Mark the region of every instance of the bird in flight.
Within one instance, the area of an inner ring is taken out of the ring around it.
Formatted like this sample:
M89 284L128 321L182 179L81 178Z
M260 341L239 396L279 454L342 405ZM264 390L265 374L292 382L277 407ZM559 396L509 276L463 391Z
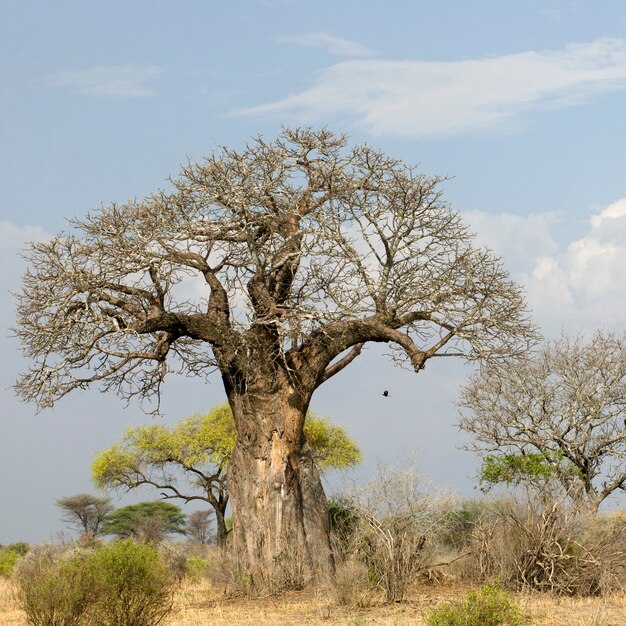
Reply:
M390 397L389 392L388 390L384 390L382 394L385 397Z

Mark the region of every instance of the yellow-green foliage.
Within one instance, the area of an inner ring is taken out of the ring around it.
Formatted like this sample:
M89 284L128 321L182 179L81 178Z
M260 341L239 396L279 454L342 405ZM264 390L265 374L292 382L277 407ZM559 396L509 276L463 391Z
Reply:
M211 465L226 470L235 444L236 430L233 415L229 405L225 403L216 407L204 415L193 415L170 428L164 425L141 426L128 429L123 437L122 442L100 452L92 464L92 478L98 487L117 487L124 484L129 474L145 470L146 466L162 466L168 463L174 463L185 467ZM357 445L341 427L333 425L328 419L308 415L304 428L305 436L321 469L344 468L356 465L363 459Z
M105 545L94 551L86 561L86 568L97 585L97 598L93 608L93 618L91 622L104 626L156 626L172 610L174 579L153 547L130 540L122 540Z
M89 549L65 548L61 546L44 545L34 549L17 565L14 577L17 587L17 600L32 626L157 626L172 610L175 580L153 547L127 540L123 540Z
M92 465L92 478L95 484L98 488L111 487L118 487L122 485L121 476L127 472L137 471L138 461L135 455L130 451L125 449L120 445L116 444L105 450L99 452Z
M21 557L19 553L13 550L2 548L0 548L0 577L10 577L14 567L17 562Z
M202 579L209 572L210 566L209 562L205 559L196 555L191 555L186 558L185 567L185 573L187 578L192 581L196 582Z
M333 468L338 469L355 466L362 461L362 454L356 442L350 438L346 431L340 427L334 425L326 418L319 418L309 415L305 423L304 430L305 437L314 453L317 463L321 469Z
M50 544L45 544L34 549L17 564L13 576L17 589L16 598L19 605L26 615L29 624L33 626L80 626L90 622L85 620L86 613L95 601L97 586L85 565L85 555Z
M478 590L471 591L465 601L439 608L432 612L427 621L428 626L524 626L530 622L523 616L519 607L509 595L495 586L487 585Z
M92 465L92 477L98 487L115 487L120 485L122 477L140 469L144 466L157 466L173 463L187 467L212 464L225 470L234 446L236 433L234 420L229 406L225 404L217 407L204 415L195 415L184 420L172 428L162 425L155 425L136 427L127 430L120 444L116 444L98 454Z

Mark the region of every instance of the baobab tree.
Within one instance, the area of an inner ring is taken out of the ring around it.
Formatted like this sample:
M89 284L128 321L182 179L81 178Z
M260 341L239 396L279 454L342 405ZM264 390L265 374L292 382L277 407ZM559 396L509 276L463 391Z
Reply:
M203 378L219 370L236 423L237 437L230 465L229 486L234 523L232 544L254 581L259 582L286 550L298 553L307 571L322 574L332 569L325 498L315 463L303 450L303 425L313 392L359 357L366 342L389 343L397 360L418 372L434 357L499 358L524 351L535 337L522 294L490 250L478 248L456 212L442 199L441 178L428 176L368 146L347 147L347 139L325 130L285 130L271 143L259 137L239 151L223 148L201 162L188 164L167 190L124 204L114 204L70 222L74 230L32 246L19 300L17 333L34 364L15 385L21 397L47 408L73 390L97 384L128 399L136 396L157 406L162 383L170 369Z

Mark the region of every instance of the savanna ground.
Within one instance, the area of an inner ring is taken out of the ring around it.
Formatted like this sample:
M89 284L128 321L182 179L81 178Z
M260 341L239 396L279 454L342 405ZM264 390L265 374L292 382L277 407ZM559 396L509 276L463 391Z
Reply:
M471 587L452 582L442 584L422 583L412 589L407 601L395 604L384 604L374 597L362 598L361 607L339 607L322 591L291 592L263 598L224 597L206 582L185 583L177 594L175 603L176 609L172 616L164 622L163 626L281 625L324 624L343 626L377 625L384 626L401 626L406 624L425 625L425 618L436 606L463 598ZM602 598L568 598L536 593L514 595L514 597L536 626L626 626L626 593L615 594ZM0 626L27 626L26 620L14 601L12 583L0 578Z

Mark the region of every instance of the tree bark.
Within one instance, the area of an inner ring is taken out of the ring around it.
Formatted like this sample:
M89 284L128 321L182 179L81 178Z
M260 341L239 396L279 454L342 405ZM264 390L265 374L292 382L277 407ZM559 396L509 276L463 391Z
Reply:
M216 545L221 548L225 547L227 543L228 529L227 531L225 516L224 511L220 508L215 508L216 522Z
M332 574L333 564L329 538L329 520L326 501L319 474L311 457L303 451L303 428L307 406L294 406L293 394L284 391L261 398L249 394L230 398L237 425L238 434L229 469L229 489L233 520L233 547L242 569L250 578L251 585L258 590L278 590L282 588L299 586L313 579L324 579Z

